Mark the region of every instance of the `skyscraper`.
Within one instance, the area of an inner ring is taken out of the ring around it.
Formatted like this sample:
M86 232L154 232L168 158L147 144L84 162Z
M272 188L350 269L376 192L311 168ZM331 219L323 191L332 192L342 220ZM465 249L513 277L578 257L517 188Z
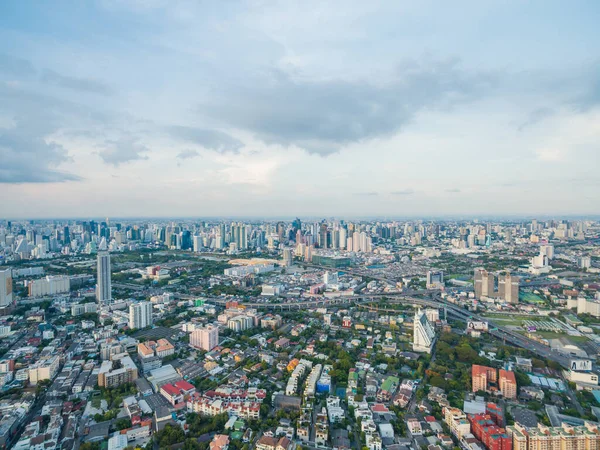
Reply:
M203 245L202 242L202 236L195 235L194 237L193 235L193 251L196 252L201 252L202 250Z
M4 269L0 271L0 308L5 308L11 305L13 301L12 291L12 274L11 269Z
M144 302L135 303L130 305L129 314L129 328L134 329L139 329L147 327L152 325L152 307L153 307L151 302L143 301Z
M345 228L343 227L341 227L339 231L339 245L340 249L346 249L347 243L347 233Z
M98 303L108 303L112 300L111 271L110 254L107 252L99 252L97 259L97 286L96 295Z
M511 273L507 273L503 276L499 276L498 287L498 295L502 298L508 303L519 303L519 277L511 276Z
M483 269L479 268L475 269L474 280L474 287L476 300L482 297L502 299L508 303L518 303L519 299L519 277L511 276L509 272L496 278L496 275ZM496 287L497 280L497 289Z
M328 248L328 227L326 223L322 223L319 228L318 244L320 248Z
M293 257L292 250L288 248L285 248L283 251L283 265L286 266L291 266L293 261Z

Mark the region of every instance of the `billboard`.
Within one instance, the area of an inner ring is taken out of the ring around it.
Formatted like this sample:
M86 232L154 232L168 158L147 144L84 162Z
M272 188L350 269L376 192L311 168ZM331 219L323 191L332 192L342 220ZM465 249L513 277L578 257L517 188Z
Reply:
M591 371L592 369L592 362L591 360L583 359L579 359L577 360L571 360L570 362L570 366L571 370L576 371Z

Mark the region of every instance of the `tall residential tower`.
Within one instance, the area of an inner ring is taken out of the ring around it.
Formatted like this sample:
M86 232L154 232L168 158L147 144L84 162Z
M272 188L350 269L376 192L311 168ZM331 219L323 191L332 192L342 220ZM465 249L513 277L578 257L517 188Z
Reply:
M129 328L134 329L140 329L145 328L152 325L152 310L153 306L151 302L144 301L136 303L130 305L129 314Z
M0 308L6 308L12 305L13 301L13 297L12 292L13 292L12 281L12 273L10 268L6 269L0 270Z
M102 252L98 254L97 261L97 286L96 295L98 303L103 304L111 303L112 298L110 254L107 252Z

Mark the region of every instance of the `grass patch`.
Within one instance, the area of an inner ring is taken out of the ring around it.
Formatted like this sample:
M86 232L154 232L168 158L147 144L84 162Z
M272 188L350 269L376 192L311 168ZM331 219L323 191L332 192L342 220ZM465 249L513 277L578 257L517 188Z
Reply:
M531 334L536 335L549 340L554 339L566 338L574 344L589 342L589 338L585 336L571 336L565 333L559 333L548 331L538 331ZM526 331L521 334L527 335Z
M492 321L498 325L503 326L522 326L523 320L523 319L502 318L494 318Z
M541 303L545 303L545 300L535 294L527 292L525 292L520 294L520 301L522 301L528 303L534 303L538 304Z
M481 315L484 317L493 318L503 319L501 318L510 319L508 320L517 318L520 320L538 320L536 321L547 320L538 316L529 315L523 314L511 314L489 313L485 313Z

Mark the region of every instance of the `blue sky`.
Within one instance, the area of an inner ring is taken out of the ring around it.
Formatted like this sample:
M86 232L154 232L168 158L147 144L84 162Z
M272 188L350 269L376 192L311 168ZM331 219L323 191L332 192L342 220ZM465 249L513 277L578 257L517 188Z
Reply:
M600 3L591 1L325 2L302 1L204 2L97 0L99 1L0 2L0 185L0 209L6 217L97 216L337 215L352 216L384 215L595 214L600 200L600 33Z

